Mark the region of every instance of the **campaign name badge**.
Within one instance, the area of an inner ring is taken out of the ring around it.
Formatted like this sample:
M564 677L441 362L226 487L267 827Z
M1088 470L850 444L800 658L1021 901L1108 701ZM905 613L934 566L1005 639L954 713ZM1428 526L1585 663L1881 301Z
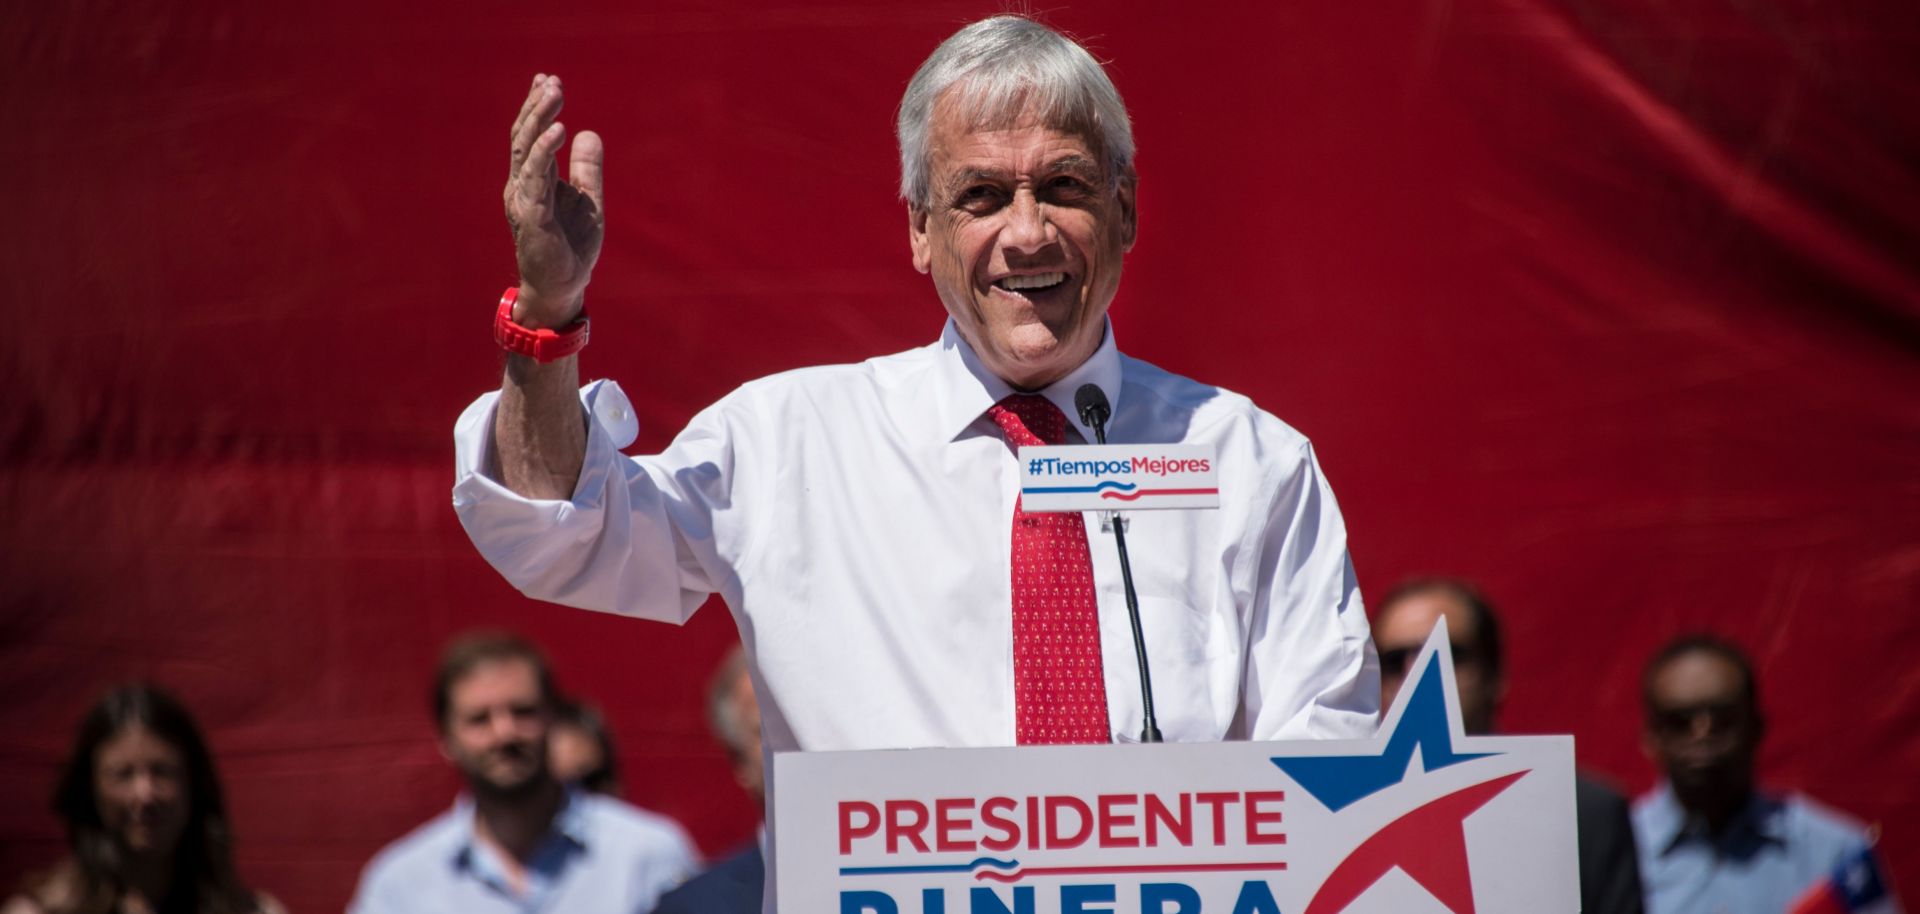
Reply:
M1217 456L1213 447L1201 445L1126 445L1021 446L1017 451L1021 469L1021 500L1024 510L1032 512L1067 512L1112 510L1218 508Z

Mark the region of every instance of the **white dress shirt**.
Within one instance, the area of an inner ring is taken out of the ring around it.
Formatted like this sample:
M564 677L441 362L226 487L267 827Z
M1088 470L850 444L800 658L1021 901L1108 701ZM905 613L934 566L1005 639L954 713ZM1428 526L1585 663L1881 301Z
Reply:
M572 500L524 500L489 477L495 392L474 402L458 421L454 506L476 547L517 589L543 601L680 623L717 591L737 621L761 706L765 751L1012 745L1014 739L1011 609L1011 519L1020 479L1015 455L985 411L1013 390L987 371L950 321L937 344L860 363L795 370L748 383L705 410L659 456L623 457L637 430L629 402L612 382L590 383L581 394L590 420L586 456ZM1306 438L1244 398L1118 354L1110 325L1098 352L1044 392L1083 437L1072 399L1081 384L1096 383L1112 402L1109 442L1209 444L1218 450L1220 509L1129 511L1128 538L1160 728L1168 741L1364 737L1374 731L1379 675L1340 513ZM1143 726L1138 676L1113 537L1088 513L1110 726L1115 739L1134 740Z

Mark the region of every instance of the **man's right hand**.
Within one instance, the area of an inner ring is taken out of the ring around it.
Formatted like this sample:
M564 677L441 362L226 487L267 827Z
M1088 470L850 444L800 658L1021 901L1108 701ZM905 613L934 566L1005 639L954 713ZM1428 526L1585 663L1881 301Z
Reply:
M568 182L557 175L557 152L566 140L566 129L556 119L565 101L558 76L537 74L513 126L509 177L503 193L505 213L514 237L521 284L513 316L516 323L529 328L558 327L572 322L584 305L584 294L604 238L603 166L604 148L598 135L583 130L572 142Z
M557 175L556 154L566 139L564 128L556 119L564 101L558 77L537 75L513 127L509 178L503 194L506 215L514 236L521 283L512 319L525 328L557 328L572 322L583 308L584 292L601 249L603 237L602 169L604 150L598 135L583 131L573 140L568 184ZM508 356L493 429L498 480L514 492L535 499L566 499L573 494L583 460L587 430L577 391L578 359L571 356L543 366L524 356Z

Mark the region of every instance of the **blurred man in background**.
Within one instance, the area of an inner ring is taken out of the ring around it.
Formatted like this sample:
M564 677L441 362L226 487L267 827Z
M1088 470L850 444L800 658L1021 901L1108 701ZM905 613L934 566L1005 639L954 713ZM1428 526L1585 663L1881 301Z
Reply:
M1642 679L1645 720L1642 749L1660 770L1664 781L1634 803L1633 819L1651 914L1769 914L1791 911L1896 911L1898 904L1880 881L1867 831L1859 823L1801 796L1768 793L1755 788L1756 755L1765 730L1753 669L1744 652L1727 642L1708 636L1687 636L1667 644L1646 666ZM1845 894L1844 907L1826 907L1828 888Z
M1468 582L1450 578L1416 578L1398 585L1379 602L1372 627L1381 664L1383 708L1390 709L1409 667L1438 621L1446 620L1464 729L1468 735L1492 735L1498 710L1506 692L1501 627L1491 604ZM1636 864L1633 834L1625 801L1618 793L1584 776L1576 775L1576 807L1582 910L1588 914L1637 914L1643 910L1640 876Z
M696 867L696 854L682 828L671 820L605 797L569 788L554 776L548 762L548 738L554 715L556 692L546 659L532 644L510 635L482 634L457 640L447 651L436 679L434 701L442 754L463 774L468 788L452 808L384 849L367 867L349 910L357 914L483 914L543 910L637 914L649 913L662 893L685 878Z
M711 679L706 698L708 721L715 736L726 748L736 782L751 795L757 809L764 803L764 774L758 703L742 650L737 646L727 654ZM657 914L753 914L762 910L764 873L763 843L765 838L763 825L752 842L662 898Z

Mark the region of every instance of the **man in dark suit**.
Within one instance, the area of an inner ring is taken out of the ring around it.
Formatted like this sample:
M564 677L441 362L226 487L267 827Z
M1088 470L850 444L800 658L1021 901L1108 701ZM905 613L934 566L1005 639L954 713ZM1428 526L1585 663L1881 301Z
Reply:
M727 748L736 781L752 796L757 807L764 803L763 766L758 705L742 651L737 647L729 652L710 681L706 702L708 721L717 739ZM765 873L762 849L764 826L752 842L664 896L653 914L757 914L761 911Z
M1438 621L1446 619L1464 728L1469 735L1490 735L1506 686L1499 621L1490 604L1468 582L1449 578L1418 578L1401 583L1376 605L1372 629L1382 668L1382 713L1391 706L1408 668ZM1583 775L1576 775L1576 810L1582 909L1587 914L1642 914L1642 890L1628 805L1619 793Z

